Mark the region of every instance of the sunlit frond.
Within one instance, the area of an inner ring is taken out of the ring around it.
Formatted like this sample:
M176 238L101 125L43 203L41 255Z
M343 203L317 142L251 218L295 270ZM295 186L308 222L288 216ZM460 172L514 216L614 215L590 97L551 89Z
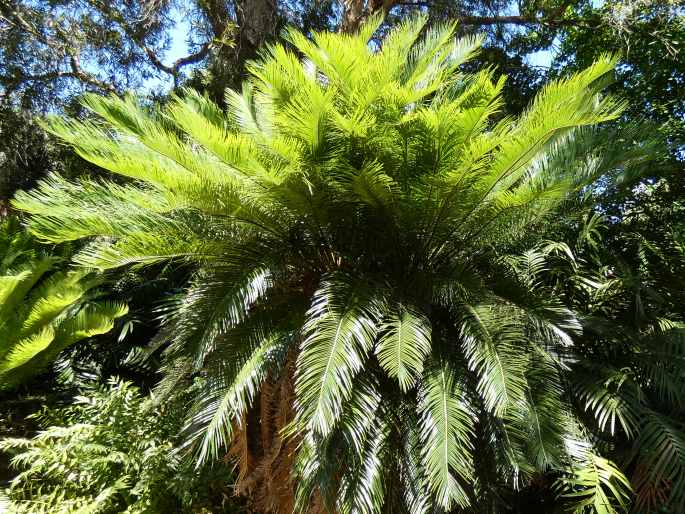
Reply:
M472 476L473 426L473 415L464 400L464 385L460 384L454 370L446 362L432 364L426 371L424 377L424 384L420 394L419 410L421 417L421 439L424 446L422 453L423 465L425 466L428 486L435 496L437 504L448 510L455 505L465 507L471 502L463 485Z
M423 363L431 349L431 328L426 317L410 308L399 305L396 310L389 312L381 327L381 333L376 351L381 365L390 376L397 379L401 389L405 391L412 387L423 371Z
M363 366L378 330L378 311L377 300L370 296L368 291L342 277L332 277L314 295L314 300L303 328L305 336L298 361L298 373L296 387L300 420L320 435L327 435L339 417L344 403L350 396L353 378Z

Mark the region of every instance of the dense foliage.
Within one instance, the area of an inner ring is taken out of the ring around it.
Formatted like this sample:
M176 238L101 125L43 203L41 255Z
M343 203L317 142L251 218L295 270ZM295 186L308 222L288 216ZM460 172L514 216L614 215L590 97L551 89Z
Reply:
M113 326L113 321L127 313L127 306L118 303L98 301L93 293L102 280L87 272L79 270L54 270L60 260L57 256L41 252L29 235L19 229L17 221L9 217L0 224L0 354L0 390L15 387L23 381L43 370L52 363L60 352L83 339L108 332Z
M221 465L199 472L191 465L182 463L173 450L182 417L183 402L179 401L158 405L143 396L129 383L113 379L106 385L89 387L71 406L57 409L45 409L35 416L44 428L34 439L7 438L0 442L0 449L13 456L11 464L21 472L12 482L5 499L7 510L18 513L148 513L191 512L190 507L212 506L211 499L201 495L212 490L212 484L230 475L230 468ZM236 504L226 498L215 512L238 512Z
M170 0L103 2L99 0L0 0L0 492L0 511L18 512L493 513L680 513L685 511L685 248L683 150L683 6L680 0L545 1L439 0Z

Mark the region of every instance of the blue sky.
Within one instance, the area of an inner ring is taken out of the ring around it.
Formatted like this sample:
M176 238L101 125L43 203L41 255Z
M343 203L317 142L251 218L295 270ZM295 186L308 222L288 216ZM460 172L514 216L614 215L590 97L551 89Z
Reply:
M176 8L173 13L173 17L175 24L170 34L171 40L171 45L165 57L168 63L172 62L181 57L185 56L188 52L188 48L186 40L187 36L191 29L190 24L185 16Z
M540 51L529 54L525 59L527 63L533 66L538 66L542 67L549 68L554 57L553 50L546 49Z
M525 61L534 66L540 66L548 68L551 64L554 57L554 47L558 45L559 42L556 38L551 49L542 50L528 55ZM605 0L591 0L591 3L594 8L598 8L602 6Z

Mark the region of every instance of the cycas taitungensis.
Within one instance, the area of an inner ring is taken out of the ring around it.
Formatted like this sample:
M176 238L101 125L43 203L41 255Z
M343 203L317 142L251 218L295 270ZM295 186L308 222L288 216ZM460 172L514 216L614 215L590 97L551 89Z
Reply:
M524 113L516 118L501 116L503 83L489 70L467 74L460 67L479 50L478 38L455 39L453 24L424 29L424 19L415 17L392 31L380 44L368 43L380 20L371 20L355 34L316 33L311 39L292 29L284 35L289 44L265 47L262 59L249 64L250 77L241 92L227 91L228 113L189 90L158 111L134 100L88 96L84 104L100 117L99 121L50 120L49 129L73 146L83 158L130 180L118 183L50 176L36 190L18 195L13 205L29 213L31 230L42 239L53 242L90 238L90 243L73 259L80 265L104 269L174 261L194 267L193 280L168 313L167 390L184 375L203 374L207 388L197 399L187 422L188 446L200 461L218 458L236 439L244 489L264 487L265 464L292 467L291 498L262 507L287 512L292 500L301 511L380 512L485 511L501 497L540 475L566 476L568 491L584 491L583 501L607 498L606 512L626 502L626 482L612 464L598 456L573 408L566 374L581 323L539 279L545 256L522 261L520 246L540 243L535 235L563 209L577 208L579 192L607 170L587 164L596 149L584 129L619 116L621 103L600 93L612 74L615 59L604 57L588 69L546 85ZM291 445L278 457L268 453L276 444ZM264 438L276 441L265 449Z

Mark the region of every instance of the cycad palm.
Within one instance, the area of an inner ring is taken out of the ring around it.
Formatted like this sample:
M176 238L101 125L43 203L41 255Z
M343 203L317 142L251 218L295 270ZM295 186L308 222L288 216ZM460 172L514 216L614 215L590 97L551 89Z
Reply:
M0 390L13 387L48 367L62 350L85 338L104 333L111 329L115 319L124 315L127 311L126 306L114 303L89 301L89 293L102 281L83 271L54 271L61 258L38 250L36 242L20 229L15 219L7 218L0 225L0 332Z
M105 123L53 120L50 128L91 162L132 180L124 185L83 180L73 183L53 175L35 191L18 195L14 205L32 214L31 229L48 242L94 237L74 259L83 265L104 269L173 260L196 266L193 281L170 313L167 388L183 373L205 373L209 380L188 422L189 445L201 460L216 458L238 430L258 433L274 416L288 423L298 504L302 510L333 509L343 512L422 511L457 508L486 512L502 491L520 486L539 473L577 471L590 502L601 502L603 491L617 492L612 504L624 501L622 476L611 474L612 465L595 456L570 408L563 361L581 325L538 281L539 264L507 256L524 242L535 241L535 231L601 172L587 164L592 145L577 146L576 129L617 117L621 105L598 94L615 64L608 57L582 72L546 86L521 118L500 117L502 81L494 81L490 71L467 75L459 69L478 49L478 39L454 40L452 25L429 29L422 38L423 20L414 19L390 33L378 48L368 42L378 23L369 23L356 35L317 33L312 41L292 30L285 37L303 58L279 44L266 50L263 59L250 65L251 77L241 93L227 92L228 114L190 91L160 112L140 106L132 99L88 97L86 103ZM280 399L289 402L288 377L294 378L294 398L285 412L273 412L260 389L281 383ZM275 462L270 448L255 449L254 436L239 455L247 468L256 466L248 451Z

